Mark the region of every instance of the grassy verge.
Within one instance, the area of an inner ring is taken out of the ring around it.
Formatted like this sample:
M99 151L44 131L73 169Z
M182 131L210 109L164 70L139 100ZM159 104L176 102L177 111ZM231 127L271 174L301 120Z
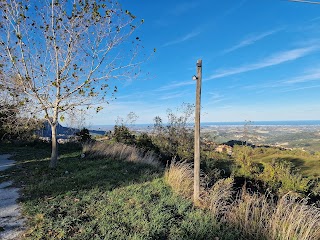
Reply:
M255 158L254 161L260 163L258 162L265 163L271 163L273 159L282 159L285 161L291 162L299 171L304 177L320 177L320 158L299 156L299 157L295 156L294 154L290 155L284 155L274 154L272 155L267 156L260 158Z
M209 210L216 220L227 225L236 227L247 239L284 240L292 239L307 240L320 239L320 209L313 205L308 204L308 199L298 197L297 194L290 192L278 199L269 194L262 195L258 193L250 193L244 186L240 194L234 196L233 185L233 178L226 178L216 181L210 189L202 188L200 191L200 205L205 209ZM166 171L165 178L166 182L178 193L190 198L190 191L192 191L192 184L181 184L184 183L193 183L192 167L187 163L175 163L174 161ZM179 181L184 178L184 182Z
M2 146L0 152L15 152L14 158L18 163L16 167L7 172L23 190L21 200L29 228L24 237L26 239L216 239L241 239L236 230L224 226L216 222L213 216L207 211L192 207L192 202L173 193L170 187L163 181L163 170L146 164L121 161L109 159L80 159L80 148L67 146L60 148L61 156L58 168L54 170L49 170L48 165L50 150L49 146L20 147Z

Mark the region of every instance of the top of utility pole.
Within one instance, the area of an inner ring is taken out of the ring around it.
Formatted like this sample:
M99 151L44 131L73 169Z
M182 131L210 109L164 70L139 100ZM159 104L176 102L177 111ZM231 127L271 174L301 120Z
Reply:
M202 60L200 58L197 62L197 67L201 67L202 65Z

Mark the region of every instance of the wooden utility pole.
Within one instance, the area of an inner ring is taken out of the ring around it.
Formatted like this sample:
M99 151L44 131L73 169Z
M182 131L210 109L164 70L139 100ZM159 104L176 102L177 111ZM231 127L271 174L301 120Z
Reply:
M201 94L202 74L202 59L198 60L196 65L197 69L197 75L192 78L197 81L196 88L196 97L195 116L195 123L194 144L194 203L196 203L199 201L200 187L200 118L201 98Z

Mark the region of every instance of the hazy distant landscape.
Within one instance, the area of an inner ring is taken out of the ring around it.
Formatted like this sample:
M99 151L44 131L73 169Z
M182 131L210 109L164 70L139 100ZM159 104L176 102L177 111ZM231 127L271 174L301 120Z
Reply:
M307 121L261 121L246 123L248 122L221 122L201 123L201 136L210 141L221 143L227 142L231 140L235 140L246 141L256 145L269 145L287 148L298 148L313 152L320 151L320 120L311 120ZM151 132L153 129L153 124L133 124L128 126L132 131L143 132ZM93 125L89 127L90 131L99 130L95 132L101 134L105 131L111 131L114 129L114 125ZM193 124L188 124L191 129Z
M320 42L320 0L229 1L189 0L134 1L130 0L6 0L0 2L0 239L11 240L258 240L320 240Z
M205 136L209 139L221 143L231 140L240 140L249 142L258 145L266 145L279 146L287 148L300 148L309 151L320 151L320 126L317 121L303 122L292 122L289 121L285 122L272 122L272 125L267 123L261 125L253 123L248 125L227 125L229 126L218 125L203 127L202 130L203 136Z

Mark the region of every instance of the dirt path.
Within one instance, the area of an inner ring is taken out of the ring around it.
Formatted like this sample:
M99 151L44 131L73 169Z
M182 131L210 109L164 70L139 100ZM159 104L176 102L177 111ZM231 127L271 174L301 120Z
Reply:
M6 182L0 183L0 239L6 240L19 239L19 237L22 233L24 229L23 224L24 226L24 220L21 216L21 207L17 204L17 200L19 196L19 189L12 187L12 181L8 181ZM15 165L15 161L7 159L11 156L9 155L0 155L0 178L4 176L1 172Z

